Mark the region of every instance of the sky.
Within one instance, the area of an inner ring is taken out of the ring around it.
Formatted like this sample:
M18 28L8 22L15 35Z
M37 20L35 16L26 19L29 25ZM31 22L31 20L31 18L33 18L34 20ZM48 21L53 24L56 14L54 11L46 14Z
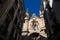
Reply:
M39 17L39 12L41 1L42 0L24 0L24 10L26 11L28 7L29 14L30 12L30 17L31 17L33 13L37 14L35 15Z

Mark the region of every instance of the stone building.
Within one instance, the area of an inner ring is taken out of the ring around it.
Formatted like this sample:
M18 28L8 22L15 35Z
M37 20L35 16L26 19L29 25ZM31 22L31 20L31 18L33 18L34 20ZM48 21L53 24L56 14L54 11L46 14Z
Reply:
M44 19L43 14L44 12L39 13L41 14L39 19L35 14L32 14L31 20L29 17L29 13L27 12L26 11L25 23L23 24L22 33L22 40L29 40L27 39L32 40L47 40L48 36L46 32L45 31L46 29ZM41 37L42 37L42 38L41 39Z
M39 11L40 15L40 18L38 18L34 13L31 18L30 20L29 15L28 9L26 13L24 11L24 4L23 0L0 0L0 40L33 40L31 39L36 40L48 40L46 39L51 40L59 40L60 38L60 0L41 0L41 7Z

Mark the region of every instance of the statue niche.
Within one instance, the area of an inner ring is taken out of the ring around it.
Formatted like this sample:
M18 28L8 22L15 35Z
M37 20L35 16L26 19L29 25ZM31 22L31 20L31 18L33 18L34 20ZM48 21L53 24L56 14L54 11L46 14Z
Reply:
M34 31L36 31L38 28L38 21L35 19L31 21L32 25L31 25Z

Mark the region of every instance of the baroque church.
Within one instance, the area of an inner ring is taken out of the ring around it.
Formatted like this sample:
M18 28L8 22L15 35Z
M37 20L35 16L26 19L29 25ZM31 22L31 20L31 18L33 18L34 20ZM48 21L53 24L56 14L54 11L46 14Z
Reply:
M34 14L36 13L33 13L31 18L30 19L30 14L28 10L25 12L24 7L24 0L0 0L0 40L60 40L60 0L41 0L41 10L40 8L39 13L40 17L38 17Z
M28 36L29 37L33 40L34 38L34 40L38 40L41 36L45 38L42 38L42 40L47 40L47 36L48 36L46 32L45 31L46 29L44 19L44 14L43 16L44 12L43 10L39 11L40 15L40 18L39 18L34 14L36 13L33 13L31 18L29 18L29 14L28 9L25 14L26 14L26 15L25 19L24 17L25 21L23 24L22 32L22 36ZM31 38L31 37L32 37L33 38Z

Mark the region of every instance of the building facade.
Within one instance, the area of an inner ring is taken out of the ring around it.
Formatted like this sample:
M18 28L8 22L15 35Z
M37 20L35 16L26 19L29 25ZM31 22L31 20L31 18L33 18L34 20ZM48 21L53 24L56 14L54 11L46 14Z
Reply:
M25 23L23 23L22 33L22 37L21 40L47 40L48 38L48 36L46 32L45 33L46 27L45 26L44 17L43 13L45 12L41 11L40 12L40 18L39 18L33 13L31 18L29 18L29 12L24 13L26 14L25 21Z
M31 39L36 40L41 40L39 39L43 40L48 40L46 39L51 40L59 40L60 38L60 34L59 36L60 32L60 0L41 0L41 7L39 11L40 15L40 18L37 17L33 15L31 19L30 20L28 10L25 14L24 9L24 4L23 0L0 0L0 40L33 40ZM36 34L35 36L33 35ZM42 39L41 38L42 36Z

